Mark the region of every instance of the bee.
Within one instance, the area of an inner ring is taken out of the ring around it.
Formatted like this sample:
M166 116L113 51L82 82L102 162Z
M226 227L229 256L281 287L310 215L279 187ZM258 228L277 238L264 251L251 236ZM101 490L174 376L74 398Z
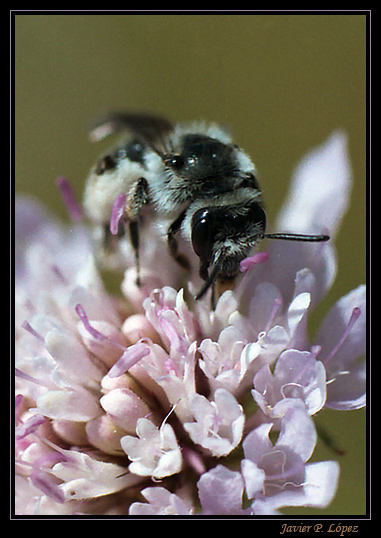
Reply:
M163 117L147 114L112 112L97 121L90 132L91 140L98 141L113 133L123 132L128 136L114 148L102 156L92 168L85 187L84 206L89 218L103 235L104 245L123 237L128 227L130 242L134 252L139 284L139 256L141 216L145 208L149 207L157 218L169 220L166 237L170 255L180 266L189 269L188 259L179 249L177 237L181 236L188 242L199 259L199 274L204 283L194 299L201 299L215 283L233 282L240 271L240 263L265 238L284 240L317 242L329 240L329 235L306 235L286 233L266 233L266 215L264 210L262 193L258 181L255 167L249 156L235 143L226 129L214 123L173 124Z

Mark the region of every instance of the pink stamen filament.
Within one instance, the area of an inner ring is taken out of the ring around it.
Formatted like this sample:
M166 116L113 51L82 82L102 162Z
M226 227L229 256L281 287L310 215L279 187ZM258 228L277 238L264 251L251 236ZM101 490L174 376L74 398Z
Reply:
M150 347L151 341L147 338L142 339L132 346L126 347L117 342L111 338L103 334L91 326L88 318L81 304L77 304L75 308L76 313L80 318L86 330L96 339L102 342L106 342L114 346L123 351L122 355L112 367L109 372L109 376L112 378L118 377L122 375L126 372L134 365L150 353Z
M253 255L246 258L240 262L240 272L245 273L237 289L238 298L239 296L240 298L244 290L244 287L248 279L254 266L268 261L269 257L268 252L258 252Z
M277 313L282 303L281 299L279 298L275 298L272 309L270 313L270 316L268 321L264 330L266 334L270 329Z
M89 333L94 338L100 341L109 343L122 350L123 352L126 351L126 347L117 342L111 338L103 334L99 331L92 327L86 314L80 303L75 306L75 311L80 318L85 328Z
M39 471L31 471L30 479L34 486L41 490L46 495L51 498L55 501L61 504L65 503L65 497L64 493L53 480L48 473Z
M40 425L44 424L46 420L44 416L38 415L32 415L24 424L20 419L20 423L15 429L15 435L16 439L22 439L35 432Z
M68 179L63 176L57 177L56 183L59 189L69 215L71 219L75 222L79 222L82 218L82 208L76 199L73 189Z
M126 201L126 195L122 192L115 200L113 204L111 215L110 224L110 230L112 235L117 235L120 221L123 215L125 209Z
M51 389L52 389L54 385L52 384L42 382L35 378L26 374L19 369L15 367L15 375L20 378L46 388Z
M110 378L115 378L120 376L127 372L129 369L150 353L150 348L148 344L144 342L140 341L135 344L127 349L110 370L108 374Z
M322 360L323 364L327 364L334 356L339 350L342 346L347 338L355 323L359 317L361 313L361 309L359 307L355 307L352 311L352 313L348 323L341 337L337 343L325 359Z
M266 252L258 252L251 256L247 258L246 258L240 262L240 271L242 272L246 272L252 268L255 265L266 262L269 258L269 254Z
M44 342L45 341L43 337L25 320L22 324L22 328L29 332L31 334L35 337L42 342Z
M17 424L20 419L19 420L19 416L21 408L22 402L23 404L24 396L21 394L17 394L15 397L15 404L14 408L15 412L15 423Z

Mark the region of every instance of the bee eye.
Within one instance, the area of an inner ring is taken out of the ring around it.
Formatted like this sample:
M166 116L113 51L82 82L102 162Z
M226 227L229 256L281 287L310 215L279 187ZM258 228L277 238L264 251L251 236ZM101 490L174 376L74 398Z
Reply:
M212 253L214 241L214 235L211 215L208 209L200 209L192 216L192 228L191 239L194 252L202 259L208 261L212 258Z
M184 165L185 161L182 155L176 154L172 155L170 155L166 156L164 160L166 165L172 168L177 169L181 168Z
M104 155L98 162L96 166L95 172L97 175L101 175L105 173L107 171L115 169L117 165L117 163L113 157L114 156L108 155Z

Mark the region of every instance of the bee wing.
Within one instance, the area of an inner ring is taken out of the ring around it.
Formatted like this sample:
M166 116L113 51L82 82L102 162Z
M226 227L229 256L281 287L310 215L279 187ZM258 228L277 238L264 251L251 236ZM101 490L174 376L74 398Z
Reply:
M143 142L159 152L157 145L160 144L164 146L164 142L168 133L173 130L173 126L171 122L163 117L149 114L137 113L127 113L115 111L111 111L94 122L90 129L89 134L90 140L94 142L99 141L112 134L122 131L127 131L134 135Z

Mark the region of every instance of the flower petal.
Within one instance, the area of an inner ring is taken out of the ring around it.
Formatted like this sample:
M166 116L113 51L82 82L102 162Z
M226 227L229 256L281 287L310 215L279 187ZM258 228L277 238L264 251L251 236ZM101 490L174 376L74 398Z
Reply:
M199 394L194 394L190 399L190 408L196 420L194 423L185 423L184 427L194 442L210 450L212 454L218 457L228 455L238 444L242 436L244 423L244 416L242 407L238 404L234 396L224 389L220 388L215 391L215 402L208 401L205 397Z
M366 390L366 371L365 362L358 362L366 350L366 287L362 285L341 298L332 308L323 321L315 341L321 348L318 358L323 362L327 372L327 406L336 409L356 409L364 406L366 402L365 398ZM359 312L354 320L353 314Z
M244 487L242 475L238 472L232 471L221 465L218 465L208 472L203 474L197 484L201 503L203 511L203 515L243 515L249 511L242 509L242 498Z
M135 484L139 482L140 478L136 476L126 472L125 467L111 463L96 460L89 455L78 451L60 449L67 457L67 461L57 463L53 468L51 473L65 482L61 487L67 500L74 499L84 499L98 497L119 491Z
M190 503L181 498L177 495L171 493L161 486L145 488L141 492L142 495L149 503L133 503L130 508L129 514L142 516L151 515L189 515L193 513L193 509Z
M121 439L121 446L132 462L129 466L130 472L142 476L151 476L155 479L160 479L180 472L182 465L182 460L181 451L172 427L168 424L164 423L159 429L149 420L141 417L137 422L136 432L139 438L127 435Z
M258 493L262 492L264 487L265 478L265 474L264 470L259 468L254 462L248 459L242 459L241 466L242 474L244 478L245 482L245 487L246 493L249 499L252 499Z
M263 366L254 377L254 384L255 390L252 391L255 400L261 408L263 412L274 418L273 409L277 402L286 398L297 398L303 401L310 415L312 415L320 410L324 405L326 396L326 387L325 370L323 364L319 361L310 352L303 352L293 349L284 351L280 356L275 366L274 373L272 374L268 365Z
M277 230L285 230L297 233L321 233L324 229L328 230L331 237L335 235L348 206L351 189L351 170L348 153L346 133L336 130L323 145L313 150L300 162L293 176L290 193L278 217L276 225Z
M90 392L84 389L77 387L76 389L66 390L48 391L38 398L37 403L38 412L48 417L63 420L70 420L76 422L85 422L95 418L100 415L100 408L96 399Z
M281 431L275 446L279 449L283 446L289 448L304 461L308 460L312 454L316 444L317 437L313 421L309 415L305 406L301 400L297 399L285 399L276 404L274 410L274 414L282 418Z

